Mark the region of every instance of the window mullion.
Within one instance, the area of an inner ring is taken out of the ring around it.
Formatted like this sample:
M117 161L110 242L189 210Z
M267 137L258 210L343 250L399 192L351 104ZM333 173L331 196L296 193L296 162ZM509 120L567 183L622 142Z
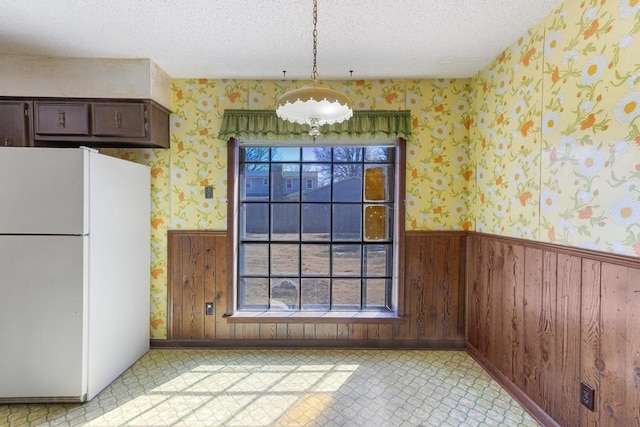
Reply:
M302 241L303 223L302 184L303 169L302 156L302 150L300 147L299 152L298 177L299 178L298 185L298 208L299 212L298 219L299 217L298 226L298 310L302 310L302 279L303 275L302 264Z
M271 304L272 300L271 289L272 267L271 263L272 255L272 228L271 230L272 222L272 188L273 182L272 175L271 148L269 151L269 160L267 174L268 175L269 183L267 190L267 199L268 205L267 214L268 216L267 221L268 243L267 284L267 303L268 309L271 309Z
M332 311L334 307L334 291L333 293L334 285L334 270L333 266L334 252L334 241L333 237L334 223L333 225L334 213L333 209L334 207L334 165L333 163L334 149L330 147L330 159L329 168L331 172L329 183L329 214L330 218L329 223L329 310Z
M366 296L366 283L365 279L366 275L365 266L365 257L364 238L365 222L366 218L364 212L365 190L365 149L362 148L360 159L361 174L360 205L360 215L361 219L360 224L360 255L361 253L360 262L361 271L360 278L360 310L363 310L365 306Z

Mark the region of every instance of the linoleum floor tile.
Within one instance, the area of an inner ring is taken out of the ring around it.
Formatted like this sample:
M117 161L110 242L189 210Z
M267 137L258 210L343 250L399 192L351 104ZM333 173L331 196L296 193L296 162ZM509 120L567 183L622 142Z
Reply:
M230 426L460 426L535 426L539 425L464 351L392 350L163 350L150 351L91 401L83 404L20 404L0 405L0 426Z

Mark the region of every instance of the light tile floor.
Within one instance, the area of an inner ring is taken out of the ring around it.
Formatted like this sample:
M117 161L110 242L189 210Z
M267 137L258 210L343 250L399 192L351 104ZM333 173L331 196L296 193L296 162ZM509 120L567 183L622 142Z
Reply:
M84 404L22 404L0 405L0 426L79 426L332 426L539 426L468 354L462 351L390 350L163 350L150 351L91 401Z

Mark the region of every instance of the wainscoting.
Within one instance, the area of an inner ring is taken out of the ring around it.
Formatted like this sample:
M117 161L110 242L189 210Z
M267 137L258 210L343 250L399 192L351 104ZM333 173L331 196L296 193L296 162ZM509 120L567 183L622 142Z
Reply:
M467 239L467 331L468 351L541 421L548 425L579 426L640 426L640 261L630 258L501 237L471 233ZM595 388L595 407L593 412L580 404L580 380Z
M401 267L406 286L401 294L403 301L402 319L388 320L362 319L355 321L344 320L333 322L324 320L307 324L299 320L252 323L248 321L232 322L225 318L232 295L228 283L231 272L227 263L229 244L226 233L203 231L169 231L168 341L158 340L153 343L158 346L176 344L214 346L292 346L371 347L464 348L464 273L465 233L406 233L404 239L405 261ZM213 314L205 315L205 302L214 302Z
M228 241L226 233L203 231L179 232L171 230L168 234L168 285L167 330L168 338L193 340L198 339L204 340L227 339L235 337L234 327L228 323L224 317L228 303ZM207 302L213 303L212 314L208 315L205 312Z
M249 322L232 323L225 316L232 297L229 284L229 241L225 232L170 231L169 238L168 340L154 340L153 347L350 347L373 348L464 348L544 425L581 426L621 426L640 425L640 260L579 249L476 233L450 232L405 232L402 253L401 279L403 283L401 321L326 321L307 323L299 321ZM595 388L595 407L593 412L580 404L580 380ZM214 302L212 315L205 315L205 302Z

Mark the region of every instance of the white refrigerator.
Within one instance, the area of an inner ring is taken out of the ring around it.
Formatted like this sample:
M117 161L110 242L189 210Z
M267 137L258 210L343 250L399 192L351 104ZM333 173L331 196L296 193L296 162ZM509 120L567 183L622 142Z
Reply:
M86 148L66 148L2 147L0 151L0 403L17 402L84 402L93 397L149 350L150 262L150 174L147 166L107 156Z

